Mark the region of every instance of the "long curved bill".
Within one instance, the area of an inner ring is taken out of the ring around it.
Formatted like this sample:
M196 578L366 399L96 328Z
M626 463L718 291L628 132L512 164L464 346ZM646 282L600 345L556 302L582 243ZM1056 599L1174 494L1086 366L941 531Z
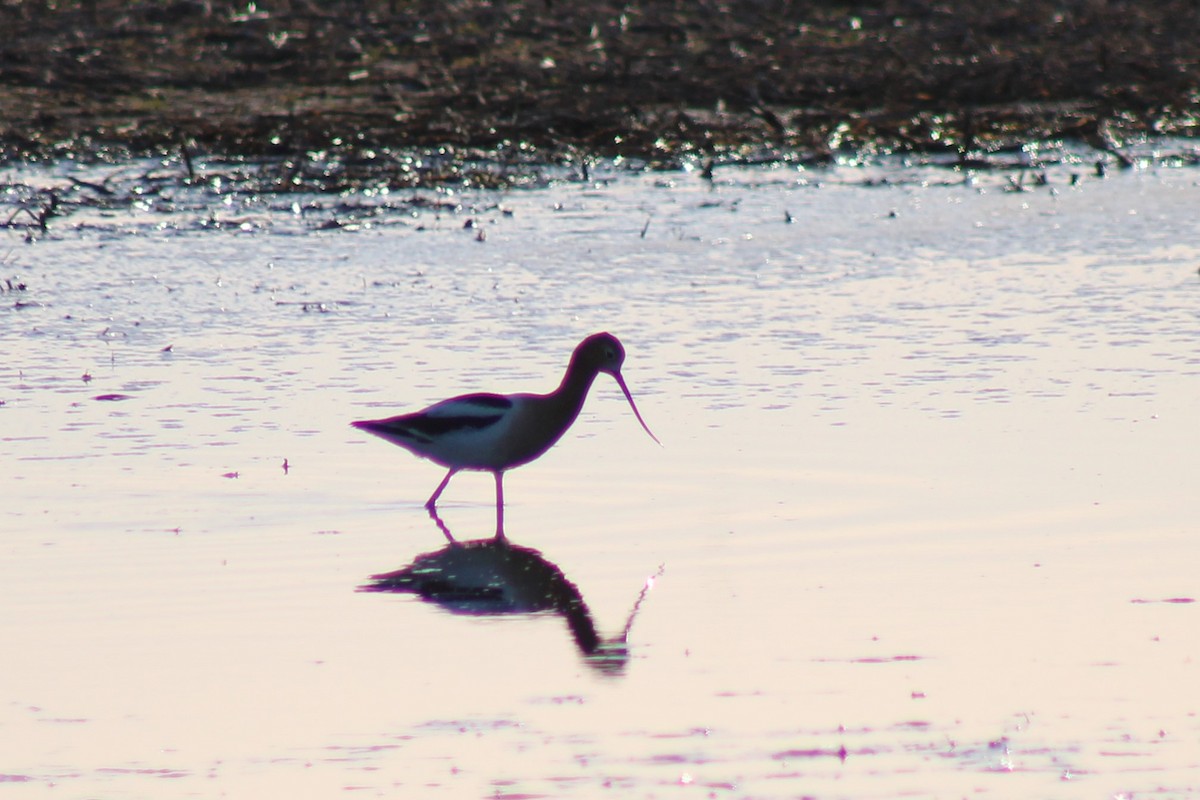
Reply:
M661 445L661 441L652 433L642 418L638 410L631 394L619 372L611 372L623 392L631 407L638 421L655 442Z

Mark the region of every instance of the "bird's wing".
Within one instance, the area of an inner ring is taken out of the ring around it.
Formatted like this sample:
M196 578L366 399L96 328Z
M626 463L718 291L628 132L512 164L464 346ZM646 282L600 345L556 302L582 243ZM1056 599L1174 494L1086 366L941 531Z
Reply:
M354 422L354 427L394 440L398 438L427 442L457 431L483 429L499 422L512 407L513 401L505 396L490 394L473 394L454 398L440 402L420 412L379 420Z

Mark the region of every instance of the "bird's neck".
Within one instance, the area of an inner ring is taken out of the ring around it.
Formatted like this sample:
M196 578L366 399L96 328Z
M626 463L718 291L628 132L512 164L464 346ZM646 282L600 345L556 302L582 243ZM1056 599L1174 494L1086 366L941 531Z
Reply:
M556 403L573 419L581 409L587 394L597 375L596 371L584 368L572 361L567 370L560 385L551 395Z

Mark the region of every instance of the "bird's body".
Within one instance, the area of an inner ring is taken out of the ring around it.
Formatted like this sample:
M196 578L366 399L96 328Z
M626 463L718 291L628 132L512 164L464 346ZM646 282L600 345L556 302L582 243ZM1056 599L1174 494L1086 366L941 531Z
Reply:
M352 425L387 440L450 470L425 505L433 513L439 496L455 473L463 469L493 472L496 482L497 536L503 536L503 501L502 478L504 471L532 462L554 445L577 418L592 383L601 371L613 375L644 429L658 442L645 424L620 373L625 351L619 341L607 332L590 336L576 347L559 388L547 394L469 394L442 401L418 412L377 420L355 421Z

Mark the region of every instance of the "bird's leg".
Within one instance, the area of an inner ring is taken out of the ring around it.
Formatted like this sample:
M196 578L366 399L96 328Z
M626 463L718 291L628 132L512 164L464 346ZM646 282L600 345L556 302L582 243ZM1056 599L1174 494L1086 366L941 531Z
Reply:
M448 527L439 515L435 507L428 507L427 511L431 519L432 519L451 545L458 545L457 541L453 536Z
M436 505L436 502L448 484L450 480L459 470L456 468L451 468L428 500L425 505L426 509L433 513Z
M499 470L494 473L496 488L496 504L497 526L495 537L497 539L505 539L503 527L503 492L502 483L503 471Z

